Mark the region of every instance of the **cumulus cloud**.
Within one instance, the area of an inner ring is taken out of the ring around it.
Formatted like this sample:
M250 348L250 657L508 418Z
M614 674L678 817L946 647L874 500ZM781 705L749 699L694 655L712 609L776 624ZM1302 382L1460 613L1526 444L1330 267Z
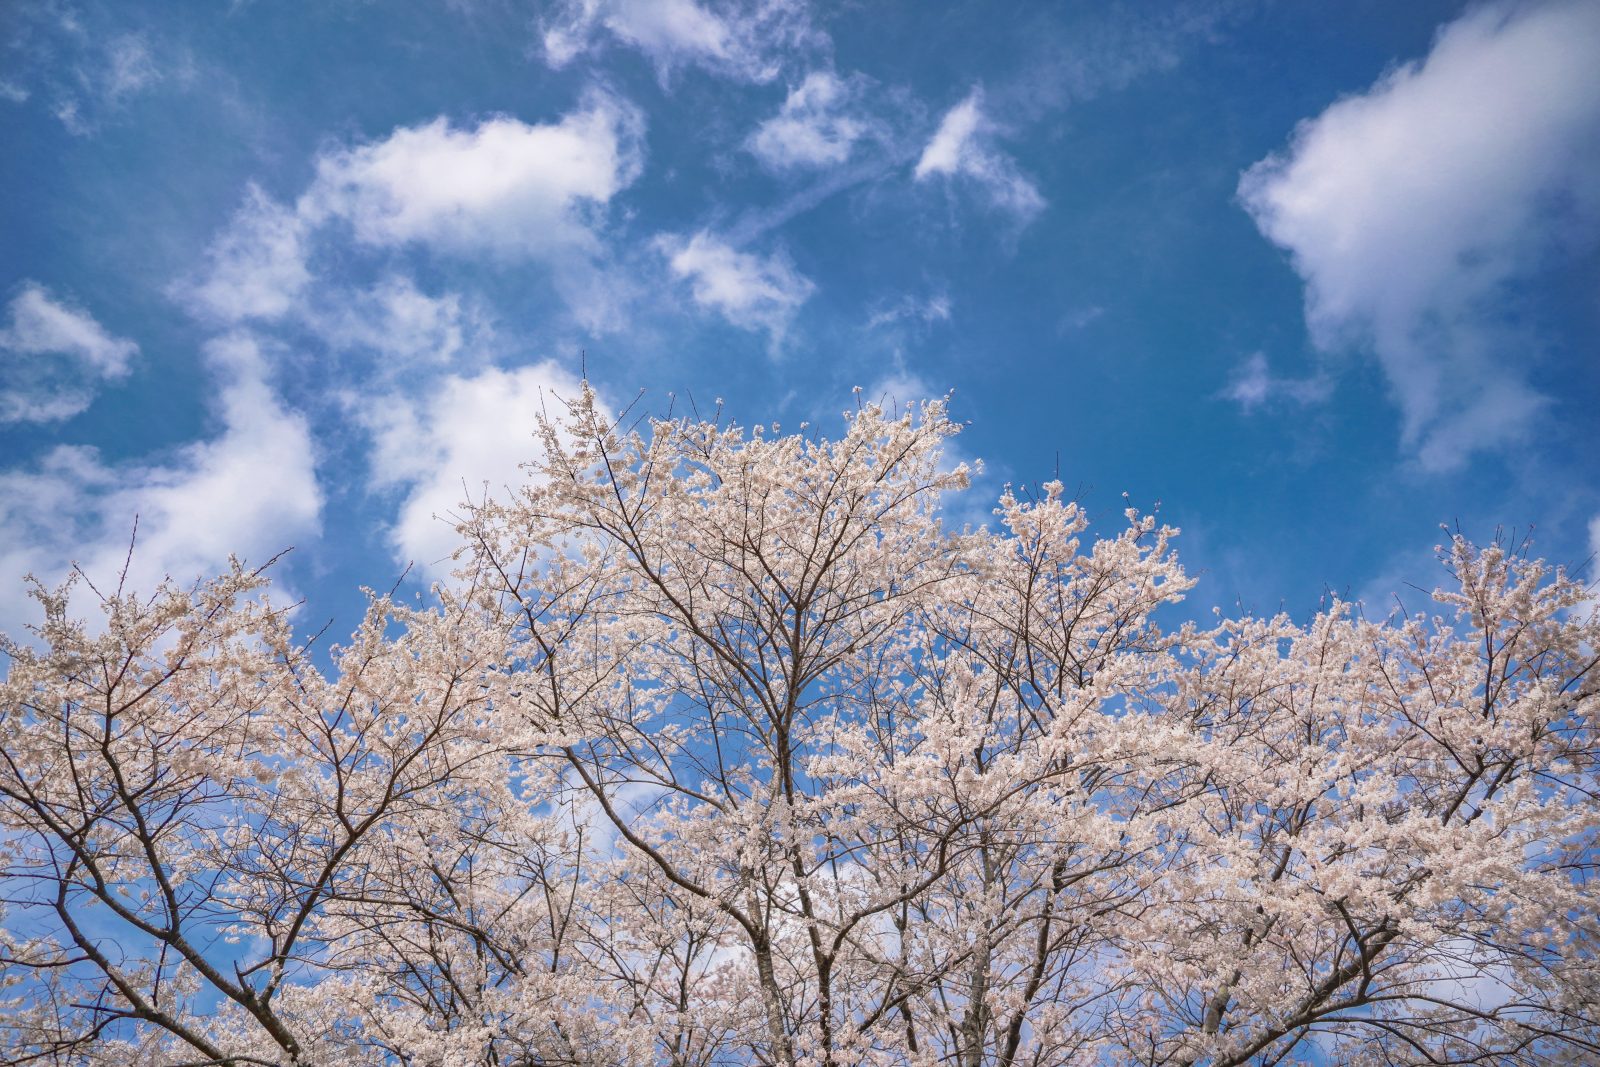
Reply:
M982 89L975 88L966 98L945 114L914 168L914 177L919 183L938 177L963 180L973 184L995 208L1006 211L1025 221L1038 214L1047 203L1033 182L1020 172L1014 160L994 144L997 129L982 111Z
M1235 403L1247 413L1260 407L1285 402L1303 406L1322 402L1332 394L1332 383L1324 374L1301 379L1287 378L1272 375L1265 354L1257 352L1248 357L1235 371L1228 385L1222 392L1223 397Z
M661 235L655 245L667 258L672 275L688 281L697 306L715 311L733 325L749 330L767 332L772 350L777 351L800 306L809 298L815 287L781 252L765 257L740 251L704 230L686 239L675 235Z
M552 124L528 124L507 116L488 119L472 129L455 129L442 117L422 126L396 129L386 140L334 152L318 161L316 181L301 202L301 214L315 221L338 218L350 224L358 241L384 247L418 242L455 253L487 251L536 258L566 247L592 245L593 239L585 205L603 205L638 176L642 159L639 145L642 123L638 113L609 97L596 95L581 109Z
M1600 18L1600 6L1579 2L1482 6L1442 29L1426 59L1395 67L1365 93L1341 100L1298 127L1287 150L1258 162L1241 177L1239 196L1264 235L1288 251L1306 286L1306 318L1315 342L1325 348L1365 345L1377 353L1403 417L1403 440L1427 469L1452 468L1476 450L1495 448L1524 436L1548 401L1527 382L1530 341L1490 309L1504 308L1507 288L1560 252L1593 242L1600 211Z
M348 413L370 432L374 485L400 490L401 503L390 532L397 553L442 577L449 565L433 566L455 547L453 527L433 516L450 514L467 495L481 496L484 481L496 486L520 480L515 464L531 455L532 412L542 383L576 392L576 383L551 367L535 380L526 372L487 371L469 378L462 368L483 365L496 343L494 325L479 303L457 292L424 288L408 270L404 253L421 249L440 257L485 258L504 264L535 263L549 269L552 283L579 321L599 327L628 292L625 280L614 279L603 235L609 204L642 170L643 121L636 109L607 93L591 92L572 112L547 123L529 123L501 114L471 125L438 120L397 129L385 137L328 149L313 160L314 177L298 196L282 202L253 187L228 227L213 242L204 268L176 291L202 319L227 326L248 322L281 322L317 335L332 354L375 355L363 402ZM359 281L346 279L371 267L375 273Z
M0 367L4 367L4 384L0 386L0 422L46 422L68 418L85 410L93 399L95 388L101 381L125 378L138 346L129 340L112 336L88 313L55 299L44 287L29 281L8 304L8 323L0 332Z
M762 123L748 139L745 147L769 168L778 171L843 164L848 159L855 143L866 131L866 123L844 111L851 98L850 86L830 71L814 71L797 87L790 91L778 114Z
M664 84L678 68L697 67L718 75L748 82L766 82L777 76L789 59L826 39L812 25L806 0L729 0L719 3L703 3L696 0L563 0L541 21L541 42L547 63L560 69L607 38L643 53L652 63Z
M230 552L258 563L319 530L322 497L316 478L311 437L304 417L287 409L266 379L265 361L255 339L231 334L207 345L207 363L219 383L216 410L222 429L215 437L190 444L161 462L108 463L90 446L59 446L34 467L0 472L0 580L14 590L28 571L49 583L63 578L74 560L103 592L116 586L137 516L138 539L128 577L129 588L148 590L165 575L184 582L226 568ZM0 628L16 631L25 618L8 615L0 619Z
M401 488L404 496L389 536L400 560L417 564L434 579L447 577L451 568L450 555L460 544L455 525L465 502L494 497L526 480L518 465L534 457L536 416L542 409L559 410L559 398L573 398L582 390L580 381L550 362L511 370L491 369L472 377L449 375L425 395L412 400L397 398L373 411L360 412L373 439L372 468L377 488Z
M418 245L453 255L487 254L510 260L545 262L555 268L554 281L577 315L593 325L611 309L593 278L600 245L595 232L612 197L636 179L642 167L642 119L635 109L614 97L592 92L581 107L553 123L531 124L500 115L468 128L457 128L443 118L418 126L398 128L382 140L331 150L316 160L314 180L292 207L277 203L256 188L208 252L208 269L185 289L198 313L225 322L280 318L297 309L312 279L311 259L318 236L341 227L360 245L380 250Z

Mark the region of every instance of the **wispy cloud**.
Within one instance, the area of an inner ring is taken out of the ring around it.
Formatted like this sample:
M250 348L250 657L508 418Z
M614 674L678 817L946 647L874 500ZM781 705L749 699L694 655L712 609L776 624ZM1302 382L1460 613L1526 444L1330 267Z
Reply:
M847 161L857 140L867 131L868 123L847 110L854 95L851 86L832 71L812 71L787 97L777 114L763 122L746 141L747 149L771 170L779 171L840 165Z
M144 35L127 33L114 36L107 44L105 50L105 66L101 74L101 90L108 101L115 103L154 84L162 78L149 44Z
M1258 352L1248 357L1235 371L1221 395L1236 404L1246 413L1282 402L1303 406L1321 403L1331 396L1333 388L1332 380L1321 374L1306 378L1288 378L1272 375L1265 354Z
M489 315L460 293L446 291L435 295L423 290L412 277L392 272L371 286L344 295L336 303L318 306L312 313L312 325L321 338L333 349L363 349L381 356L380 372L387 369L414 373L418 365L457 365L469 349L481 349L492 343L494 331Z
M1527 370L1537 345L1508 320L1510 284L1547 257L1594 243L1600 206L1600 7L1591 2L1479 7L1441 31L1427 59L1393 68L1366 93L1346 98L1300 126L1287 150L1253 165L1240 180L1239 195L1264 235L1289 251L1306 285L1306 318L1314 340L1323 347L1370 346L1382 365L1403 417L1404 442L1426 469L1450 469L1476 450L1492 450L1525 436L1549 402L1529 384Z
M1045 209L1046 200L1031 179L1023 175L1012 158L995 145L999 128L984 114L982 89L974 88L969 95L944 115L938 127L924 148L913 172L915 180L922 182L938 177L970 182L993 207L1010 213L1024 222Z
M745 82L767 82L778 76L789 63L796 61L826 42L826 36L812 24L809 4L802 0L731 0L721 3L703 3L696 0L563 0L540 21L541 43L546 62L561 68L608 39L641 52L652 62L663 85L681 68L697 67L717 75Z
M908 410L925 400L941 397L946 390L935 389L924 376L908 370L901 366L896 366L892 371L875 380L861 391L863 398L883 405L890 410Z
M743 329L767 332L771 350L776 354L800 306L807 300L816 287L780 251L764 257L738 250L710 232L702 231L691 236L661 235L655 245L666 258L673 276L688 281L693 298L698 306L716 312L729 322Z
M1043 18L1028 24L1030 31L1013 63L1016 75L1002 83L990 84L1006 113L1026 119L1124 89L1144 78L1174 70L1198 49L1223 40L1230 24L1258 7L1257 0L1192 0L1156 5L1123 6L1118 5L1085 6L1077 15Z
M0 82L0 98L14 104L36 104L45 108L73 135L89 136L127 111L134 100L166 84L182 87L189 83L190 65L188 54L173 44L126 27L114 9L85 16L64 4L12 3L0 23L0 46L7 50L7 70Z
M44 287L29 281L8 304L8 324L0 330L0 366L5 372L0 385L0 422L48 422L68 418L87 409L100 382L125 378L139 347L133 341L113 336L87 312L54 298Z
M80 136L94 133L101 122L121 109L128 100L162 81L165 76L147 39L141 34L120 33L101 41L86 42L83 58L73 66L70 80L59 83L54 92L53 114L69 131Z
M922 298L909 293L897 299L877 305L869 314L867 328L871 330L906 322L929 324L937 322L948 322L952 313L952 302L947 293L939 292Z

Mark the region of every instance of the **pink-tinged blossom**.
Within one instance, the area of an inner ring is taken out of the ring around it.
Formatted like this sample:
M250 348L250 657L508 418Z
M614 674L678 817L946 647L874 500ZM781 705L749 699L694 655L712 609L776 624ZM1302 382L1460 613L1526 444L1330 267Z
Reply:
M0 697L0 789L6 918L0 943L0 1037L9 1062L342 1064L1227 1065L1326 1062L1583 1063L1600 1047L1595 894L1599 622L1581 612L1583 585L1506 547L1444 546L1451 581L1429 613L1378 620L1337 601L1303 624L1281 615L1166 628L1163 612L1196 584L1176 562L1173 529L1131 508L1101 537L1058 482L1001 496L990 527L954 534L940 524L940 495L965 489L968 471L940 460L955 427L939 400L898 418L869 403L849 415L839 438L680 419L623 428L586 388L543 421L527 482L462 512L460 571L429 608L374 599L363 625L319 664L243 568L189 590L35 589L45 617L32 646L13 645ZM106 621L91 631L69 607L96 592Z

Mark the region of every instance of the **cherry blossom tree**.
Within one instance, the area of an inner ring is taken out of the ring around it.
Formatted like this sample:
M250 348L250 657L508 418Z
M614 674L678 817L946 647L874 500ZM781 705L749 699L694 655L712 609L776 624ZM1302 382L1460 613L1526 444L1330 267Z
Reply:
M423 607L378 596L346 645L299 643L256 570L139 595L34 586L44 620L28 642L10 642L0 701L0 1048L13 1064L610 1064L939 1065L1585 1063L1600 1057L1597 768L1600 628L1581 583L1520 551L1453 540L1442 551L1450 579L1429 613L1374 617L1335 601L1303 625L1286 616L1186 622L1178 605L1193 586L1172 551L1176 530L1132 509L1102 537L1056 483L1002 496L986 528L946 529L940 499L969 480L941 457L956 427L939 401L899 416L862 404L836 437L681 417L623 422L586 389L540 421L525 484L465 511L456 578ZM73 614L87 593L101 609L92 625Z

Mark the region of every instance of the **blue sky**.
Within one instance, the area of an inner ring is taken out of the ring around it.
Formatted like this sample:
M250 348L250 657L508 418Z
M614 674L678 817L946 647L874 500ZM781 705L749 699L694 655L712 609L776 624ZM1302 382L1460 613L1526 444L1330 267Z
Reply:
M355 623L361 584L387 589L410 561L413 587L448 570L448 512L463 494L515 478L542 394L570 392L582 366L612 403L724 409L741 422L837 426L855 388L902 403L953 390L962 458L982 458L986 471L951 515L980 521L1001 486L1061 478L1110 530L1128 498L1183 529L1180 553L1204 578L1191 603L1308 613L1327 589L1380 602L1440 576L1432 552L1445 522L1480 540L1533 525L1538 553L1579 569L1600 539L1600 3L909 4L683 0L133 3L9 2L0 16L0 625L14 633L29 617L20 575L59 579L73 560L113 585L139 515L132 581L185 578L296 546L275 572L315 622Z

